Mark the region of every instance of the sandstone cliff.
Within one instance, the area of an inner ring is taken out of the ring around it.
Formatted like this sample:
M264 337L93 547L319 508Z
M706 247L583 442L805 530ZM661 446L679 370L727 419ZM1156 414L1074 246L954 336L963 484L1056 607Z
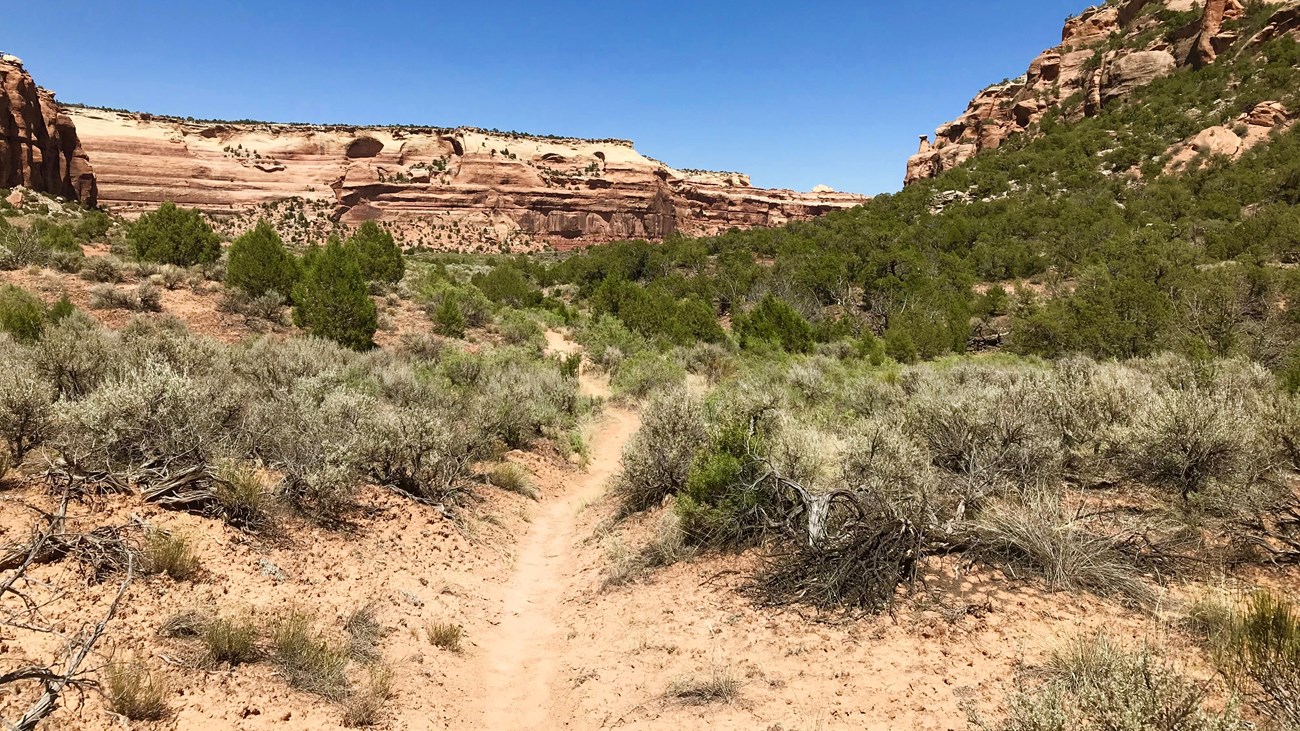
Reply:
M90 206L96 205L96 180L90 164L79 142L77 132L71 120L61 112L51 93L37 86L18 58L3 54L0 58L0 187L10 188L21 186L75 200Z
M67 108L99 175L101 203L125 214L149 209L167 200L202 209L215 217L239 220L267 214L288 236L314 234L336 222L346 225L370 219L383 220L409 244L458 249L529 249L551 244L560 248L625 238L661 238L674 232L703 236L736 227L775 226L863 203L863 196L831 192L802 193L754 188L746 175L675 169L639 154L628 141L563 139L477 130L406 127L375 128L254 123L206 123L86 108Z
M1183 65L1201 66L1214 62L1219 52L1237 39L1224 23L1241 17L1245 6L1238 0L1125 0L1095 7L1066 22L1061 44L1040 54L1022 77L989 87L977 95L960 118L937 128L933 144L924 136L917 154L908 160L905 185L933 177L968 160L982 150L996 148L1012 135L1028 131L1049 110L1060 109L1070 115L1091 115ZM1269 27L1274 34L1295 31L1293 19L1300 4L1293 0L1260 0L1268 5L1282 5ZM1171 22L1178 26L1169 31L1165 26ZM1184 26L1179 20L1184 17L1191 19Z

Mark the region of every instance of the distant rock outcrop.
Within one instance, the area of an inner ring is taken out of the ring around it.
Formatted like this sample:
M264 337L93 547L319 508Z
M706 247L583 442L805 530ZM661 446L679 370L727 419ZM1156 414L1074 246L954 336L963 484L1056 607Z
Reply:
M1180 63L1200 66L1211 63L1237 37L1224 30L1224 22L1240 17L1244 10L1241 0L1209 0L1205 3L1188 0L1127 0L1090 9L1066 22L1060 45L1045 51L1031 63L1026 75L987 88L974 98L961 118L937 128L933 144L924 136L919 152L908 160L905 185L931 178L966 161L983 150L996 148L1011 136L1028 130L1050 110L1064 110L1067 120L1094 114L1177 69ZM1293 0L1260 0L1271 5L1283 4L1259 38L1259 42L1300 28L1300 3ZM1157 10L1186 12L1201 9L1199 20L1173 32L1157 32L1161 21L1150 11L1153 5L1163 6ZM1128 47L1108 45L1115 39L1136 39Z
M52 93L37 86L18 57L3 54L0 58L0 187L11 188L20 186L74 200L93 207L97 201L97 187L95 175L87 156L81 147L76 129L72 121L60 111Z
M675 169L638 153L628 141L555 138L465 128L328 126L257 123L208 123L85 108L68 108L99 175L101 203L124 214L148 210L167 200L217 216L272 215L266 211L287 200L298 202L277 224L282 229L306 224L307 216L323 216L344 224L381 219L407 243L458 249L523 249L551 245L562 248L626 238L660 239L675 232L706 236L730 229L775 226L862 204L864 196L821 190L809 193L754 188L746 175Z

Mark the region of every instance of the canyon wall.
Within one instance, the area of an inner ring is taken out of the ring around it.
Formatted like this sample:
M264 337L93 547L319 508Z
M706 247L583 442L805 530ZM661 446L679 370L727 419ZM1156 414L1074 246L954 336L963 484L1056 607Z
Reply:
M866 197L823 190L811 193L754 188L745 174L677 170L638 153L629 141L552 138L465 128L324 126L259 123L200 122L80 107L67 109L96 168L102 204L129 216L167 201L201 209L218 219L266 216L290 237L316 231L324 220L346 225L372 219L384 222L408 244L463 250L562 248L626 238L658 239L676 232L692 236L718 233L733 227L775 226L863 203Z
M996 148L1013 135L1030 131L1048 110L1060 109L1068 119L1091 115L1184 65L1201 66L1214 62L1219 52L1238 39L1224 24L1241 16L1245 9L1239 0L1125 0L1091 8L1066 22L1060 44L1041 53L1022 76L987 88L973 99L963 116L936 129L934 141L923 135L918 152L907 163L905 185L932 178L970 159L982 150ZM1269 28L1285 27L1284 33L1294 30L1287 23L1300 5L1293 0L1259 0L1269 5L1282 5Z
M70 119L60 111L52 93L37 86L18 58L10 55L0 55L0 187L11 188L21 186L74 200L93 207L97 201L96 179L88 159L80 144L76 128Z

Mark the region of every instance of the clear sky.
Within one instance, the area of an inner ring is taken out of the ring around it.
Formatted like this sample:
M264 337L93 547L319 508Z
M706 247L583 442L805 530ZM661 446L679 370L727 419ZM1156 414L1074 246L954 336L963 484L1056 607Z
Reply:
M23 58L34 78L66 101L199 118L380 124L468 125L545 134L632 139L639 151L674 166L748 172L756 185L807 190L818 183L865 194L897 190L918 135L959 114L978 89L1023 72L1036 53L1059 42L1063 20L1087 6L1086 0L892 0L773 2L766 0L674 0L395 2L391 0L246 2L30 0L5 4L0 49Z

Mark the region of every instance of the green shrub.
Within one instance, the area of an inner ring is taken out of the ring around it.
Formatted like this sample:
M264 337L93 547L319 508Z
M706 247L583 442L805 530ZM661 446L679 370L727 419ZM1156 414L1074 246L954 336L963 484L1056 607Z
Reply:
M156 211L144 214L127 229L126 239L134 255L141 260L185 266L216 261L220 255L220 240L198 210L179 208L171 202L166 202Z
M740 342L748 346L760 343L773 343L790 353L805 353L811 349L813 342L813 327L784 300L768 295L754 308L736 317L733 323L733 331Z
M465 334L465 320L456 297L447 295L437 307L432 316L436 332L447 337L456 338L463 338Z
M373 337L377 327L377 311L374 303L369 297L365 279L352 254L336 239L332 239L325 248L313 257L294 293L295 308L295 322L315 336L326 338L351 349L364 350L373 347Z
M540 349L545 346L545 337L543 328L534 318L527 313L516 310L509 310L502 317L497 328L506 344L517 345L526 345Z
M270 292L285 293L293 292L300 274L298 262L287 250L275 229L266 220L260 220L254 228L234 240L229 247L225 284L242 290L255 298L264 296Z
M392 235L373 221L366 221L347 239L346 246L355 258L366 281L396 282L401 281L405 273L405 264L401 248L396 243Z
M1253 701L1254 706L1283 728L1300 728L1300 610L1292 600L1261 591L1251 598L1245 608L1229 615L1227 621L1214 627L1215 632L1209 635L1216 662L1235 687Z
M613 391L617 396L635 399L641 399L683 383L686 377L686 370L671 356L647 350L622 361L615 373L611 383Z
M45 307L37 297L15 285L0 285L0 332L5 332L20 341L33 341L39 338L45 327L46 315Z

